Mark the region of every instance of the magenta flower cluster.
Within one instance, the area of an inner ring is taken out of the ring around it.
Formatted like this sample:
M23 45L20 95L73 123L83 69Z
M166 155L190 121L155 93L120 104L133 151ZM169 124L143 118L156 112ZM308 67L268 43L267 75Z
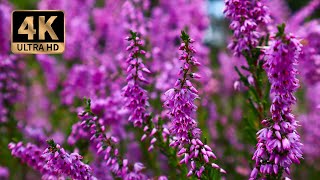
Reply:
M102 120L96 116L91 112L87 108L87 111L84 111L79 114L81 121L81 126L85 129L87 129L90 136L90 141L93 145L96 152L106 163L105 165L108 167L115 176L124 179L146 179L145 175L141 172L144 168L143 164L139 162L134 163L132 166L129 164L128 159L123 158L119 150L116 146L118 143L118 138L106 134L106 127L102 125Z
M147 79L144 76L145 73L150 73L143 63L141 56L146 53L142 48L142 42L135 32L131 32L132 37L127 37L126 39L131 42L127 49L129 51L131 51L127 60L125 61L128 63L127 72L128 74L127 79L128 83L123 89L123 94L125 98L126 96L127 107L130 111L130 115L129 120L131 122L136 126L141 127L144 122L147 115L146 109L148 105L148 100L147 91L140 86L144 83L148 83Z
M199 179L205 170L205 165L209 163L211 159L217 159L211 148L203 143L200 139L201 130L197 126L197 122L194 118L197 107L194 102L198 97L198 92L191 82L191 79L197 79L201 77L196 73L191 72L192 68L200 65L199 61L193 56L196 52L192 44L194 41L183 30L180 37L183 41L179 49L183 52L180 56L179 60L183 61L183 65L180 70L179 75L182 77L176 81L174 88L170 89L165 93L166 98L164 105L168 110L168 114L170 118L171 122L170 132L174 137L170 145L179 149L178 156L182 156L181 164L187 164L191 163L191 168L187 176L196 175ZM213 163L210 167L220 169L219 166ZM201 159L202 161L199 167L195 162ZM224 173L224 170L220 170Z
M256 179L259 172L263 178L268 175L275 177L280 176L284 170L288 174L290 174L290 167L293 162L299 164L302 157L302 152L301 148L300 137L296 129L298 125L294 115L291 113L293 104L297 101L293 94L299 86L299 81L296 77L297 71L296 66L301 50L301 45L298 39L291 35L284 35L284 27L280 27L280 30L266 51L264 67L267 73L271 85L271 89L270 91L273 96L272 103L270 110L272 118L263 120L262 123L265 127L258 132L258 141L257 148L254 154L253 158L256 162L256 165L251 174L250 179Z
M79 180L82 179L96 179L92 175L91 168L87 165L81 162L82 157L77 153L73 153L69 154L62 148L61 148L59 144L55 144L52 140L48 142L50 146L43 151L42 149L33 144L28 143L25 147L22 142L17 143L10 143L8 146L12 153L12 155L20 159L29 166L40 172L42 175L42 179L48 179L54 180L56 179L70 177L70 178Z
M12 110L13 104L19 100L19 91L20 93L22 87L21 86L20 82L21 78L19 75L20 67L19 68L20 64L18 57L13 55L7 56L9 55L4 55L0 54L0 60L1 58L0 65L0 123L7 122L10 115L9 115Z
M54 172L61 176L69 177L76 180L92 180L96 178L92 176L92 171L89 165L85 164L81 161L83 157L77 153L73 153L69 154L58 144L54 143L53 139L48 141L49 146L50 147L46 148L41 156L44 160L45 164L44 167L45 169L49 169Z
M58 177L62 177L64 176L60 176L57 172L55 172L47 166L46 167L46 162L44 157L42 156L43 150L37 146L31 143L28 143L25 147L22 142L17 142L19 143L10 143L8 146L13 156L18 158L24 163L31 167L35 170L40 172L42 174L42 178L45 179L58 179Z
M224 12L227 18L231 19L230 29L233 30L233 38L231 42L228 47L233 50L235 55L240 55L244 51L249 51L251 48L255 48L259 42L259 38L263 37L259 31L259 26L266 25L270 20L267 7L264 5L263 0L226 0L225 3L226 6Z

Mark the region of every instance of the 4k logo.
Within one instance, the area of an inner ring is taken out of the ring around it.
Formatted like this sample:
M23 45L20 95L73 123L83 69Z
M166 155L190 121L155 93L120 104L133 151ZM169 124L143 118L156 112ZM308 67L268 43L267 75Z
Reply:
M24 11L14 11L12 14L11 45L11 49L13 53L24 54L54 54L63 53L65 48L65 22L64 15L63 11L56 11L32 10Z

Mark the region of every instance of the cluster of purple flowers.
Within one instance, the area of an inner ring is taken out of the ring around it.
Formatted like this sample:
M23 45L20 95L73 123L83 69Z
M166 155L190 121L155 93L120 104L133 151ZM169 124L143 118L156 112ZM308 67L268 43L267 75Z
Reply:
M122 8L123 8L122 14L123 18L127 21L124 21L124 28L128 30L132 30L132 31L141 33L142 35L146 35L148 27L148 21L146 17L145 18L144 13L146 13L150 7L150 3L149 1L137 0L127 0L129 1L125 1L125 2Z
M19 76L19 72L21 67L18 67L21 65L17 56L11 55L9 56L0 54L0 60L1 58L0 65L0 123L8 121L8 117L9 113L12 109L8 108L13 108L13 104L19 99L19 93L22 89L21 84L21 77Z
M209 59L209 48L203 43L203 39L210 21L204 8L205 0L198 0L197 3L187 0L177 0L173 1L159 1L159 5L154 7L152 10L150 21L150 44L152 45L151 54L152 60L150 65L148 64L151 71L156 74L155 83L155 88L162 93L174 86L176 79L176 75L179 71L178 67L182 66L182 62L178 60L179 55L176 51L172 51L172 49L177 49L179 46L178 40L180 31L185 28L189 29L189 33L195 41L193 44L198 51L195 56L203 66L199 67L199 74L203 77L199 80L202 87L199 92L200 94L209 96L214 93L215 87L212 69L210 67L211 63ZM206 104L206 99L205 97L201 103ZM161 96L162 100L165 97Z
M183 51L181 57L180 55L180 60L185 62L181 68L179 74L183 77L177 80L175 84L175 88L170 89L165 93L166 99L164 103L166 108L169 110L169 114L172 119L172 126L170 130L174 135L178 138L176 146L183 144L191 140L190 136L195 138L199 138L201 131L197 126L197 122L194 118L197 106L194 104L194 100L198 98L198 92L195 87L191 84L190 78L201 78L198 74L189 72L193 66L200 65L199 61L192 56L196 51L192 45L194 41L188 37L185 33L182 33L182 37L184 41L181 45L179 49Z
M183 42L179 48L182 52L182 53L179 59L184 62L184 63L180 70L179 75L181 75L181 79L178 79L174 88L170 89L165 93L166 101L163 103L168 110L171 122L170 133L174 136L170 146L177 147L179 148L178 156L182 156L181 164L185 163L186 164L191 163L191 168L188 174L189 177L193 174L200 178L205 169L205 165L210 163L210 159L216 159L216 157L209 146L205 145L200 139L201 130L197 126L197 122L194 118L197 107L194 103L195 99L198 98L198 92L189 79L200 78L200 76L196 73L191 72L192 67L200 65L199 61L193 56L196 51L192 45L194 40L190 39L189 35L182 31L181 36ZM219 169L221 168L213 163L211 167ZM195 162L200 160L200 166ZM225 171L221 169L221 173Z
M225 3L226 6L224 12L227 18L231 19L230 29L233 30L233 41L229 44L229 48L233 50L235 55L240 55L244 51L248 51L252 48L255 48L258 44L260 36L261 38L261 34L259 31L259 26L267 24L270 20L267 7L264 5L263 0L226 0Z
M0 38L0 55L8 54L9 50L9 45L10 37L9 35L10 31L8 27L10 26L10 14L12 10L12 8L11 4L9 4L7 0L2 0L0 6L0 24L1 22L0 29L0 33L1 31Z
M29 166L40 172L42 175L42 179L47 179L54 180L69 177L73 179L96 179L92 175L90 167L82 162L81 161L82 157L78 153L74 153L68 154L64 149L59 146L61 145L54 143L52 140L48 142L50 146L44 150L40 148L33 144L28 143L25 147L22 142L17 143L10 143L8 146L12 153L12 155L20 159Z
M145 73L150 73L143 63L141 56L146 53L142 48L142 42L135 32L131 32L132 37L127 37L126 39L131 42L127 49L129 51L131 51L127 60L125 61L128 63L127 72L128 74L127 79L128 83L123 89L123 94L126 99L127 103L126 107L129 109L130 113L129 121L133 123L135 127L136 126L141 127L144 122L145 124L147 114L146 109L148 105L148 100L147 91L142 88L141 85L143 83L148 83L147 79L144 76Z
M270 46L266 51L264 67L271 84L271 89L270 91L273 96L272 104L270 110L273 118L263 120L262 123L265 127L258 132L258 141L257 148L254 154L253 158L256 162L256 166L251 173L250 179L256 179L258 174L260 173L262 177L268 176L277 177L282 175L283 169L288 174L290 174L290 165L293 163L299 163L302 156L300 137L296 129L298 125L293 114L291 112L291 106L297 101L293 94L299 86L299 81L296 77L297 71L296 66L301 50L301 45L298 39L291 35L284 34L284 26L279 28L279 32L278 33L271 42Z
M4 179L8 179L9 177L9 172L7 168L0 166L0 178Z
M53 140L49 140L48 142L49 146L50 147L46 148L41 156L41 158L43 158L45 163L44 166L45 169L49 169L57 174L62 176L69 177L76 180L92 180L96 178L92 176L92 171L89 165L85 164L81 161L83 157L77 153L73 153L69 154L58 144L56 144Z
M123 159L116 145L119 139L111 135L107 135L105 131L106 131L106 127L102 125L102 120L96 116L88 109L84 111L79 114L81 121L81 126L85 129L87 129L90 134L90 142L92 142L96 150L96 153L106 161L106 165L110 168L111 172L118 177L125 179L146 179L145 175L141 172L144 168L143 164L138 162L133 164L133 166L129 165L128 159Z
M22 142L17 142L19 143L10 143L8 146L11 151L12 155L17 158L18 158L29 166L38 171L42 174L42 178L45 179L58 179L58 177L62 177L64 176L60 176L52 170L46 166L45 158L43 156L42 158L43 149L40 148L33 144L29 143L25 146L24 146Z
M303 52L301 55L300 67L299 69L303 78L304 82L311 85L318 83L320 80L320 49L318 48L320 44L320 22L318 21L311 21L304 25L304 26L305 27L301 28L299 35L303 37Z
M68 41L66 41L66 49L69 49L64 54L64 59L71 60L79 58L80 60L87 61L92 59L92 56L95 56L94 50L95 40L90 34L92 33L89 22L92 8L93 8L95 2L94 0L74 1L67 1L60 0L56 1L50 0L41 0L38 5L39 9L59 9L65 11L66 21L69 23L66 23L66 36L68 37Z

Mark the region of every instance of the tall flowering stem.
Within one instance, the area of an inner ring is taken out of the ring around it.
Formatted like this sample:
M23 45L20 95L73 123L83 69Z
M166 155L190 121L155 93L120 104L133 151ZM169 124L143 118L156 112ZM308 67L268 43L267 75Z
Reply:
M142 48L142 42L138 36L136 32L131 32L131 37L126 38L130 43L127 49L130 53L128 58L126 61L128 65L127 70L128 75L127 80L128 84L123 88L123 94L126 99L127 104L126 105L129 110L130 110L130 114L129 121L133 122L134 126L142 127L142 124L146 123L146 118L147 114L146 109L148 105L148 100L147 91L142 88L141 85L148 82L146 78L144 77L144 73L150 73L143 63L141 56L143 56L146 52Z
M83 157L77 153L73 153L69 154L58 144L57 144L52 140L48 140L47 142L49 146L50 147L46 148L41 157L42 158L44 158L45 162L44 168L52 170L52 171L57 173L61 176L64 176L69 177L76 180L92 180L96 179L96 178L92 176L92 170L90 166L82 162Z
M271 84L271 88L270 92L273 96L272 103L270 110L272 117L268 119L263 120L262 123L265 127L258 132L258 139L257 148L254 154L253 159L257 162L250 176L250 179L256 179L259 177L270 179L281 179L284 170L289 176L290 172L290 167L293 162L299 164L302 156L300 137L296 129L298 125L293 114L291 112L291 106L296 103L296 99L293 94L299 86L299 82L296 77L297 71L295 67L301 52L301 44L294 36L285 34L284 31L285 25L277 27L279 31L272 41L269 48L265 51L265 59L264 68Z
M146 176L141 172L145 168L143 164L139 162L133 164L129 164L128 160L123 158L120 153L118 147L117 149L118 138L106 134L106 128L103 124L103 121L96 116L91 110L91 99L86 100L86 107L84 111L79 114L81 121L81 126L85 129L87 129L91 137L90 140L96 148L97 154L101 156L105 160L107 165L115 176L124 179L146 179Z
M150 72L143 63L142 58L146 52L142 49L143 45L142 40L138 37L138 33L131 31L130 36L126 38L130 43L126 50L130 51L127 61L126 61L128 65L127 70L128 75L127 78L128 83L123 89L123 94L126 98L127 103L127 107L130 111L129 121L133 122L134 126L142 128L143 132L141 139L141 141L150 140L149 148L146 150L151 151L156 148L169 159L168 165L173 169L177 168L182 173L186 174L184 167L178 166L179 162L176 156L175 149L171 148L168 146L170 138L169 135L169 130L163 126L161 118L158 121L158 123L153 122L151 117L147 111L147 107L149 106L148 97L147 91L143 89L142 85L148 84L148 82L143 75ZM169 174L172 176L176 176L176 169L174 173Z
M268 45L268 32L266 32L267 27L266 27L270 20L268 9L264 3L264 0L225 0L225 8L224 12L226 17L231 20L230 29L234 31L232 41L229 45L229 48L234 51L234 55L238 56L243 55L247 62L248 66L241 66L241 70L249 72L249 76L244 75L244 73L240 71L240 67L235 67L238 74L243 85L247 87L248 89L247 95L249 104L256 116L260 119L266 116L268 102L267 98L269 94L268 92L270 87L269 83L262 81L264 80L262 64L263 64L260 59L262 53L259 46ZM240 85L238 81L236 85ZM266 88L266 92L262 90Z
M201 64L192 56L197 52L192 45L193 41L186 32L182 31L181 38L183 42L179 48L182 52L182 53L179 59L184 62L183 66L180 71L181 78L177 80L174 88L170 89L165 93L166 99L164 105L168 109L172 126L171 124L170 133L174 138L170 144L170 146L177 147L179 148L178 156L182 157L181 164L190 164L191 167L187 175L188 176L196 175L199 178L211 178L210 173L214 168L218 169L222 172L225 172L219 166L214 163L210 163L211 160L216 159L216 157L209 146L203 143L200 139L201 130L197 126L197 122L194 118L197 107L194 103L194 100L198 98L198 92L189 79L201 78L198 74L191 72L192 68Z
M150 116L147 110L148 105L149 107L148 96L147 91L143 87L144 84L148 84L148 80L143 75L150 72L143 63L143 56L147 53L143 49L143 43L139 36L137 32L130 31L130 36L125 38L130 43L126 49L130 53L126 61L127 65L127 85L123 89L123 95L126 99L126 106L129 110L130 115L129 117L129 121L132 122L135 127L143 128L144 131L141 139L143 142L148 136L151 140L147 151L152 151L154 148L154 143L158 140L154 136L157 130L155 128L151 128L153 123L152 124Z
M24 146L22 142L15 143L11 142L8 146L11 151L12 156L18 158L24 163L31 167L35 170L40 172L42 175L42 179L52 179L54 180L59 178L60 177L64 177L55 172L47 166L46 167L46 162L44 157L42 157L43 149L42 149L35 145L31 143L28 143Z

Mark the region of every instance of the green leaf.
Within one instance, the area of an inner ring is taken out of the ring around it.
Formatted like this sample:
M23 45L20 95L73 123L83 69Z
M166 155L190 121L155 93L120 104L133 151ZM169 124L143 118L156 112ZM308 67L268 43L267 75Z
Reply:
M283 24L277 26L278 32L277 31L276 37L282 37L284 35L285 29L286 24L285 23L281 23Z
M190 38L188 34L183 30L181 32L181 37L180 35L181 39L185 42L187 42L191 39L188 38Z

